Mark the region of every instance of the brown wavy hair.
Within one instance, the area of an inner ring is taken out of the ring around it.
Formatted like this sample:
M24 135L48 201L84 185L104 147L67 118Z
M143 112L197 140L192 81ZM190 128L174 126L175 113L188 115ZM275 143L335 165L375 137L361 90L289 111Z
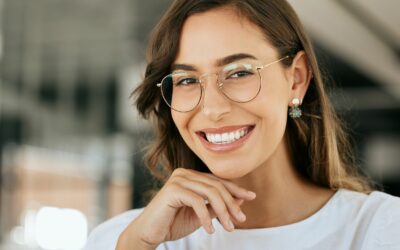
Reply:
M149 45L147 58L148 62L143 80L132 94L135 98L138 111L143 118L151 120L155 126L155 139L148 149L146 157L146 163L152 174L163 183L170 175L174 169L181 167L194 169L203 172L211 172L207 167L186 145L173 122L170 109L162 99L160 91L156 84L166 75L170 73L170 67L177 54L182 27L185 21L189 16L218 8L232 8L242 17L246 18L252 23L258 26L265 35L266 40L276 48L280 56L293 55L300 51L305 51L313 76L302 104L303 116L299 119L288 119L285 135L295 167L306 178L317 185L334 189L343 188L368 193L373 190L371 182L364 176L359 173L359 169L356 165L348 138L341 121L336 114L326 93L323 77L319 68L313 47L296 13L286 0L176 0L165 13L153 31ZM281 62L286 67L291 65L293 57Z

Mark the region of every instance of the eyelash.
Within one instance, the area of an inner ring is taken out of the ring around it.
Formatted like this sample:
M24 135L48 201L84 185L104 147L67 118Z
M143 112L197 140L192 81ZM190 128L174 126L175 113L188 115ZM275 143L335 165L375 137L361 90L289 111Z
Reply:
M195 84L199 82L194 78L185 78L181 80L176 83L177 86L186 85ZM189 83L184 83L182 82L188 81L189 79Z
M230 75L229 75L228 79L229 78L235 75L236 75L240 74L239 75L244 73L245 75L234 77L235 78L239 78L244 77L249 75L253 75L253 74L252 72L244 71L239 71L237 72L236 72Z
M241 70L228 75L228 77L224 79L236 79L255 74L252 72L250 72L245 70ZM181 80L179 80L176 84L176 86L188 85L200 83L198 82L200 81L195 78L185 78ZM234 76L237 75L239 76Z

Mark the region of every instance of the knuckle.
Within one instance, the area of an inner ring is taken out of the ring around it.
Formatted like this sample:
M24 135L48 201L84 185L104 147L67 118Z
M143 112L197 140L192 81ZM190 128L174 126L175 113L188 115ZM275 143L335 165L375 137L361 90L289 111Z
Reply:
M203 198L199 196L195 196L194 198L193 196L193 203L198 206L203 206L204 204L204 200Z
M233 212L237 214L241 212L242 211L240 207L236 204L235 204L231 206L233 207L232 208Z
M225 217L229 216L228 217L230 216L228 211L226 207L224 206L220 209L220 213L223 214L224 218Z
M225 188L225 187L222 183L217 181L215 185L219 190L224 190Z
M210 192L215 196L215 195L219 195L219 190L215 187L214 186L210 186L209 189Z
M177 168L173 171L173 175L175 176L179 175L183 175L185 171L185 169L183 168Z
M227 202L227 205L234 210L240 209L239 208L239 207L235 202L233 199L234 198L229 198Z
M174 176L171 180L171 183L178 183L183 181L185 179L181 176L177 175L178 176Z

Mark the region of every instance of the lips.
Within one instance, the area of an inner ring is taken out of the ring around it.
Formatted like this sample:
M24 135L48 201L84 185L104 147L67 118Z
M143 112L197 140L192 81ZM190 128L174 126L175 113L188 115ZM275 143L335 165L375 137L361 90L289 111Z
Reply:
M243 145L246 140L250 137L255 126L256 125L242 125L238 126L229 126L225 127L217 128L204 129L196 132L196 134L200 139L202 143L208 150L220 152L228 151L233 150Z

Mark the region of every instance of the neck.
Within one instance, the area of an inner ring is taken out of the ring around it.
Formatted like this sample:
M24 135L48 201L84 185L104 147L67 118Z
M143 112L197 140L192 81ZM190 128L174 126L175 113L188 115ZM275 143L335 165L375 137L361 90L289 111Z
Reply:
M287 145L283 139L276 151L268 160L253 171L245 176L233 181L237 184L252 191L256 192L257 196L253 201L247 201L241 206L243 211L247 216L247 220L242 223L235 221L235 228L260 228L281 226L294 223L302 220L310 216L319 210L330 198L334 193L332 190L320 187L312 183L299 175L291 161Z

